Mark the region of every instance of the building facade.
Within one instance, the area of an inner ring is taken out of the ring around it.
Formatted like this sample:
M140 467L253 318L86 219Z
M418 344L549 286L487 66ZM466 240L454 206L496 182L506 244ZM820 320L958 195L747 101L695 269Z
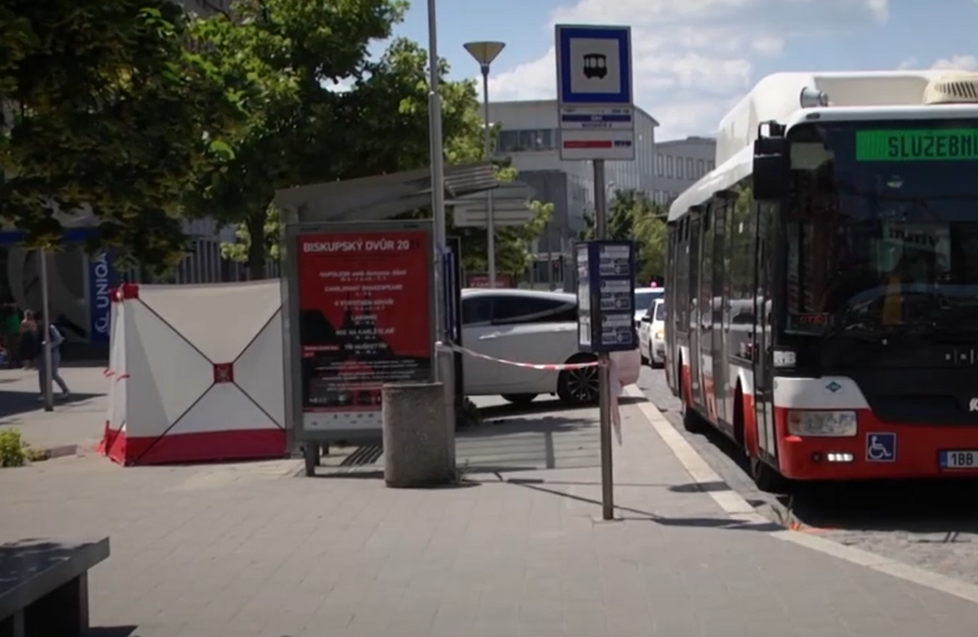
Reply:
M656 145L655 166L655 174L650 193L653 201L661 205L667 205L681 193L715 168L716 138L692 136L683 139L660 142Z
M494 155L498 158L508 158L519 172L519 179L534 188L539 200L555 204L551 227L536 243L534 250L538 257L566 251L570 243L585 227L585 216L594 213L594 188L592 163L587 161L562 161L559 154L558 109L556 100L490 102L489 109L490 121L499 128ZM635 190L650 192L654 182L655 132L658 122L642 109L636 107L636 153L634 161L606 161L607 190L609 195L616 190Z

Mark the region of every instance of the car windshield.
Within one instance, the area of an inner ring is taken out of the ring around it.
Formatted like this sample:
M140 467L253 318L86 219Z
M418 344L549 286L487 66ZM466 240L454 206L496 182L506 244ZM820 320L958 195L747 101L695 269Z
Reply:
M666 317L665 302L660 302L656 304L655 309L654 319L657 321L665 321Z
M851 329L902 330L908 327L978 329L978 245L978 121L940 120L923 122L848 122L809 126L797 150L793 149L793 193L786 210L788 331L807 333L835 328L841 333Z
M636 291L635 296L635 302L634 306L636 309L649 308L655 300L659 298L663 295L663 290L648 290Z

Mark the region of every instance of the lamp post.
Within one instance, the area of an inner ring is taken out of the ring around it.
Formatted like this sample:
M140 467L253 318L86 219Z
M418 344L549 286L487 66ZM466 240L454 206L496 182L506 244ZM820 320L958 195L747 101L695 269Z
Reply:
M442 109L440 95L439 59L437 46L436 9L436 0L427 0L427 10L429 49L429 131L432 209L434 242L434 265L436 292L436 301L435 315L437 340L446 341L446 327L444 319L445 305L443 286L442 256L447 242L447 233L444 194L445 188L442 119ZM440 374L436 367L436 378L440 379Z
M464 47L480 65L483 83L484 135L484 152L486 160L491 160L491 129L489 111L488 81L491 64L505 47L505 43L488 41L465 43ZM496 267L494 206L492 190L487 192L487 247L488 275L491 287L496 288Z

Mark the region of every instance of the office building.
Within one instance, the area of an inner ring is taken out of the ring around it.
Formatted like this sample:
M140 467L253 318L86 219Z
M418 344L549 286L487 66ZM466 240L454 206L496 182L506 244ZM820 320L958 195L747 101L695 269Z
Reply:
M684 139L659 142L656 146L655 165L655 176L650 189L652 200L661 205L667 205L681 193L713 169L715 165L716 138L692 136Z

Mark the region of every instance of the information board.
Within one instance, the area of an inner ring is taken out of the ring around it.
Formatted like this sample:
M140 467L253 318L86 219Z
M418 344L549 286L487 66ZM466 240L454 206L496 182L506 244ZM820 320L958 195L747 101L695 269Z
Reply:
M579 346L583 351L598 352L627 351L637 348L637 337L634 321L635 308L634 303L635 286L634 277L634 244L629 241L590 241L577 245L577 254L579 319Z
M298 331L298 378L301 388L302 427L306 430L379 430L382 425L381 387L387 383L431 381L433 373L432 285L430 267L432 251L429 228L385 228L380 223L377 228L300 233L294 238L297 318L291 328Z

